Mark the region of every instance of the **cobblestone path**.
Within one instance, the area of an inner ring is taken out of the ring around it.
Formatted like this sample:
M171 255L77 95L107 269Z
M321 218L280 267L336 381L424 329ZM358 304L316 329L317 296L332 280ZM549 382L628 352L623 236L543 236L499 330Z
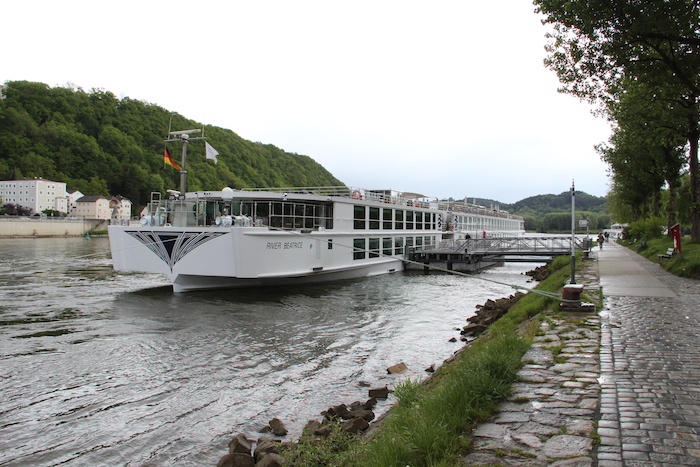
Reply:
M668 288L672 296L641 297L634 294L626 295L622 289L612 295L607 293L604 279L605 308L601 315L602 322L601 345L601 395L599 429L600 443L596 454L598 465L607 467L628 466L700 465L700 354L700 282L671 275L657 265L634 253L624 250L628 257Z
M578 282L586 284L587 292L599 290L605 295L603 310L598 313L556 313L544 321L532 349L526 355L514 396L500 406L498 415L474 431L474 451L464 458L465 465L550 466L597 466L612 467L700 465L700 282L672 276L659 266L620 246L611 244L596 253L597 259L588 263Z

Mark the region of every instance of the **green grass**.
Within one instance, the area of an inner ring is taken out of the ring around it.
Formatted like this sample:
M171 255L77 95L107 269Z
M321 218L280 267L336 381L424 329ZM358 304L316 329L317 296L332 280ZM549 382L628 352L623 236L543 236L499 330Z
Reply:
M662 261L662 267L673 274L678 276L696 279L700 279L700 244L691 243L689 238L681 238L681 255L674 255L674 257ZM626 246L652 261L658 262L658 255L666 253L667 249L673 247L673 241L667 237L646 240L644 244L640 241L620 241L619 243Z
M109 231L105 230L89 230L86 235L96 236L101 235L107 235Z
M318 439L310 438L306 438L292 445L286 445L280 448L280 453L285 459L288 465L293 465L309 467L321 467L337 465L344 453L348 451L353 443L357 442L359 435L348 434L342 431L339 423L330 424L331 429L328 437L324 438L320 443Z

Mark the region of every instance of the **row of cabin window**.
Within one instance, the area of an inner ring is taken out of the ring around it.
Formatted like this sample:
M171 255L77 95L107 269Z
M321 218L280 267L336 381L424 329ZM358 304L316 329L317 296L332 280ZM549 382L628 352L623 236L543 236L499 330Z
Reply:
M457 215L454 220L457 230L476 230L485 229L490 230L510 228L516 230L520 227L522 221L515 219L493 218L489 218L470 216L463 216Z
M371 230L379 230L381 228L385 230L397 229L418 230L426 230L437 229L437 215L434 213L418 211L406 211L399 209L384 208L355 205L353 217L354 222L353 226L355 230L363 230L368 228Z
M378 238L357 238L353 239L353 260L359 260L378 257L380 253L387 256L398 255L403 255L405 248L415 248L419 249L431 247L436 244L436 236L426 236L424 237L418 236L416 237L406 237L404 243L404 237Z
M224 214L249 216L254 219L260 219L264 225L284 229L310 229L321 227L328 229L333 229L333 206L329 204L320 204L268 201L238 201L231 203L222 202L218 203L208 202L205 207L203 203L200 210L206 210L207 214L213 216Z

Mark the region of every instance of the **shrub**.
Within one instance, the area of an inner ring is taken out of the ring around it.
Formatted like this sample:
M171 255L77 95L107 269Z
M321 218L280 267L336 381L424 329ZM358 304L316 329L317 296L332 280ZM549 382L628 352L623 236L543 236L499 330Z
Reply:
M643 239L647 240L662 237L666 228L664 219L660 217L651 217L651 218L631 223L628 229L628 234L627 238L632 239Z

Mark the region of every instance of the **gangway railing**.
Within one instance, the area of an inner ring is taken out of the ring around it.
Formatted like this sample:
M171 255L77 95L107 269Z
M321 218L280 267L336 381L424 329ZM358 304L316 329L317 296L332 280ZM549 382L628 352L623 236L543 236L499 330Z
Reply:
M568 254L572 251L571 245L572 236L539 236L537 237L518 237L484 238L444 241L435 249L445 251L451 251L455 253L485 255L519 255L548 256ZM583 251L586 247L586 239L576 237L574 248Z

